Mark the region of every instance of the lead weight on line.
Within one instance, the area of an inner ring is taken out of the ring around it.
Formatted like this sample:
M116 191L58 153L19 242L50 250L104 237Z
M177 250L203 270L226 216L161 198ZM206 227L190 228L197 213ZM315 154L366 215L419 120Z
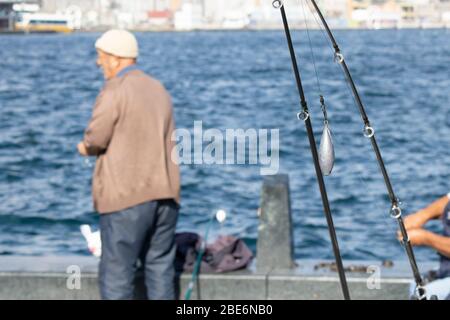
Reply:
M324 121L324 128L319 148L319 162L321 170L324 176L329 176L332 172L335 161L335 156L334 145L332 139L332 134L329 125L328 121Z

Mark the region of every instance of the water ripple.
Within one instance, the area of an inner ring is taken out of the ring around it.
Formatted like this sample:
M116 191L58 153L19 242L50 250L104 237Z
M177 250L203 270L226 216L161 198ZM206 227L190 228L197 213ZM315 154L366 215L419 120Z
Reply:
M95 64L95 52L93 45L98 34L65 35L0 36L0 45L7 49L0 52L0 255L88 254L78 228L81 223L97 224L97 215L93 212L90 193L91 167L78 157L75 146L81 137L103 79ZM290 174L296 255L303 258L333 258L304 126L296 120L299 104L284 33L274 32L207 32L139 34L142 56L139 62L143 70L162 80L173 96L177 125L192 130L194 120L202 120L207 128L280 128L280 171ZM405 204L407 212L413 212L448 191L449 172L448 142L450 115L447 107L449 100L450 49L448 45L448 30L390 30L386 31L340 31L336 33L367 107L367 111L377 131L378 139L396 190ZM334 175L326 179L327 186L343 255L347 259L396 259L405 256L395 237L396 225L389 217L389 207L383 182L369 143L362 135L362 122L339 68L332 63L332 55L321 34L312 30L312 39L323 89L328 103L332 129L335 135L337 161ZM183 187L182 192L183 204L178 229L203 232L213 211L221 207L231 214L225 225L213 231L212 237L224 232L243 237L252 248L256 249L259 198L262 179L256 166L192 166L182 166ZM304 32L295 31L293 37L296 46L314 127L319 139L322 123L314 72ZM418 260L436 259L435 254L429 250L418 250Z

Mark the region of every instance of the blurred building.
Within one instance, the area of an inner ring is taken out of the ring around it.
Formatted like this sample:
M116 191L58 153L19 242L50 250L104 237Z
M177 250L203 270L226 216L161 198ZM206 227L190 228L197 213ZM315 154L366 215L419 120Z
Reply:
M208 29L281 28L279 10L273 9L271 0L35 0L40 6L43 13L56 13L68 16L72 26L76 29L104 29L113 27L148 30L157 29L174 29L179 30ZM380 28L435 27L450 26L450 0L316 0L323 11L330 25L335 28ZM309 0L283 0L286 6L289 19L293 28L319 28ZM11 1L0 0L0 25L4 28L11 25L10 19L11 3L22 2L19 0Z
M0 30L4 30L4 31L13 29L13 17L12 15L13 11L12 6L13 8L14 1L6 1L0 0Z
M18 18L17 11L13 9L18 5L30 5L39 6L39 0L22 1L24 0L0 0L0 31L14 31L15 27Z
M348 0L348 11L347 9L349 25L353 27L368 28L372 28L376 29L381 28L438 28L450 25L450 21L447 20L450 15L450 0L381 0L377 1L373 0Z

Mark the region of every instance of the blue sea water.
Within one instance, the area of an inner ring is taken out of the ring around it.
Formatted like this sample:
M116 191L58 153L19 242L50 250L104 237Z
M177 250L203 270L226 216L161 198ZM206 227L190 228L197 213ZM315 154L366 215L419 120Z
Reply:
M97 225L98 218L92 207L90 192L92 166L77 155L76 146L90 117L92 105L103 84L101 72L96 67L93 45L98 34L81 33L69 35L0 35L0 255L89 255L78 227L85 223ZM177 127L193 130L194 121L203 121L204 128L280 129L280 173L289 173L297 258L329 259L333 257L304 125L296 119L299 101L284 34L280 31L250 32L138 33L141 46L140 68L161 80L173 96ZM449 151L450 123L450 30L384 30L380 31L340 31L336 33L371 119L394 187L407 213L416 211L449 191L450 163ZM345 259L406 259L403 250L396 238L396 222L389 217L390 206L385 187L369 142L362 134L362 121L338 66L334 64L331 51L321 31L312 31L311 37L322 88L326 98L335 144L337 161L334 172L326 181L342 253ZM258 224L257 212L262 180L259 165L227 166L187 165L182 167L182 207L178 229L203 233L211 214L221 207L230 213L224 226L213 229L213 235L233 234L243 238L255 250ZM296 30L293 35L317 139L321 134L322 120L314 71L306 33ZM418 261L437 260L436 254L428 249L418 248ZM439 233L439 222L432 222L429 228Z

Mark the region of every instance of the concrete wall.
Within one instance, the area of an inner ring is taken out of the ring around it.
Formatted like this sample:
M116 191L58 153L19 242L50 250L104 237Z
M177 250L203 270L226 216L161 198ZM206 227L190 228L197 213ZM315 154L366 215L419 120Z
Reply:
M250 269L226 274L202 274L192 296L193 299L254 300L299 300L342 299L338 278L335 272L317 267L322 261L304 260L296 261L297 268L290 270L269 271L261 273L256 272L253 264ZM99 299L97 280L98 260L92 257L78 257L0 257L0 299L35 299L40 300L55 299L84 300ZM395 262L393 267L388 268L382 267L379 262L357 261L352 262L346 261L346 266L361 270L368 266L379 267L381 279L380 289L368 289L367 283L371 274L362 272L347 272L352 299L381 299L392 300L409 298L408 294L409 284L411 280L409 268L407 262ZM180 281L182 298L191 278L191 274L183 274ZM436 267L434 264L425 264L420 266L423 271ZM81 277L74 276L73 270L81 271ZM74 288L80 278L80 289Z

